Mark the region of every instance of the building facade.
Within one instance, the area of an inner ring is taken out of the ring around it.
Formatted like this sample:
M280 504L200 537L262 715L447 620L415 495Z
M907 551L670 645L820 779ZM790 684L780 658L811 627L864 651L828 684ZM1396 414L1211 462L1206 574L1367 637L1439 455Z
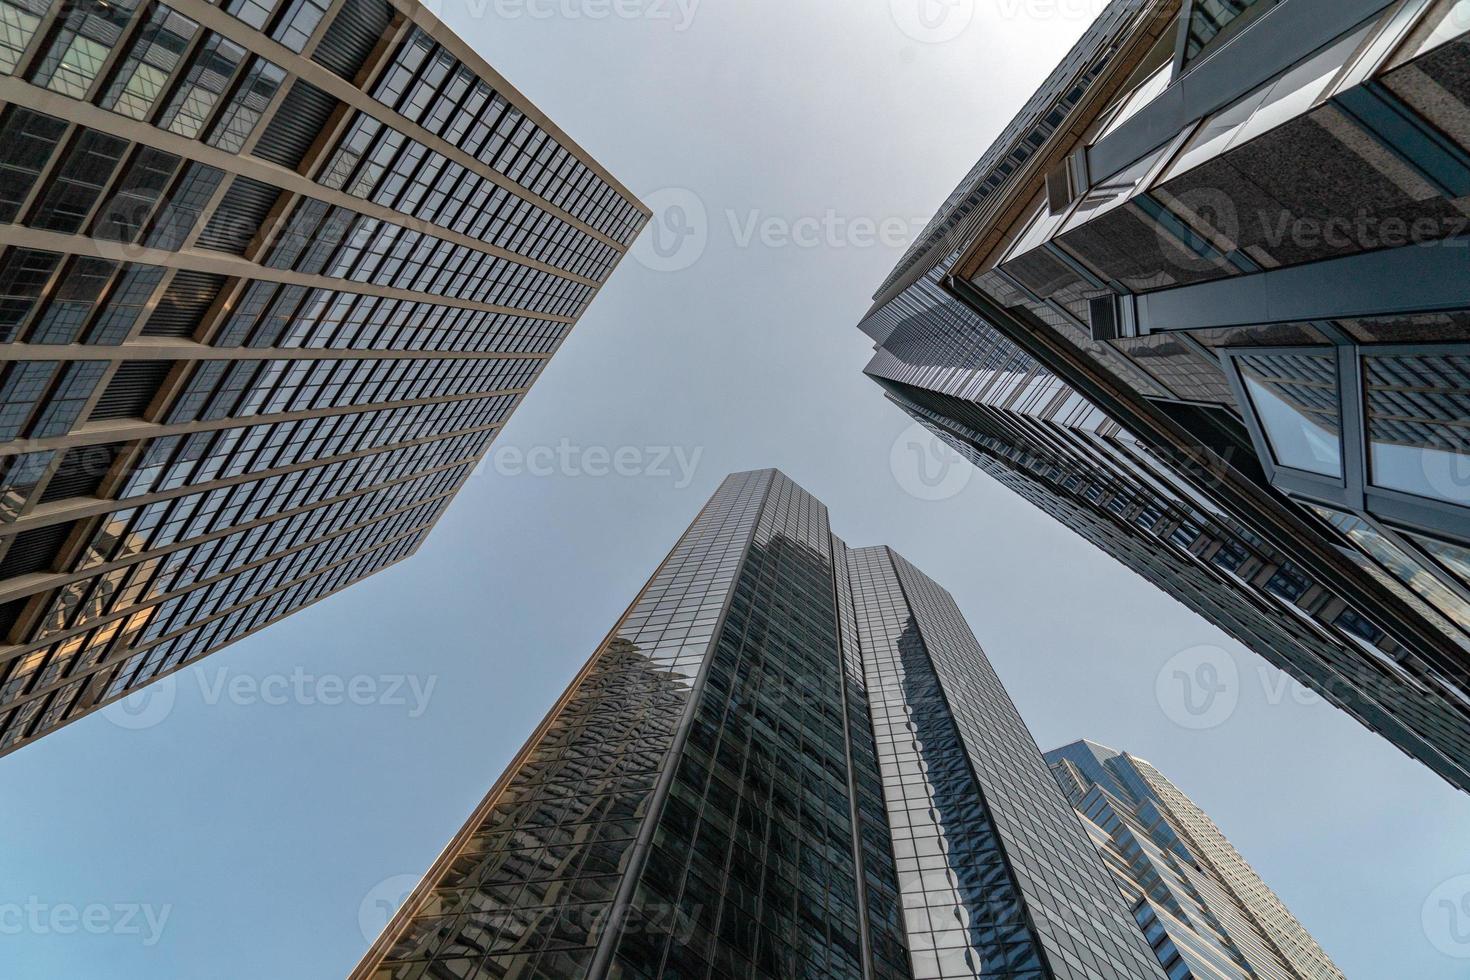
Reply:
M1462 789L1470 790L1470 448L1470 379L1465 287L1466 174L1470 5L1456 0L1239 0L1115 0L987 153L881 288L863 327L879 347L868 371L896 402L980 466Z
M648 214L632 195L414 0L0 0L0 506L0 752L10 750L413 554L638 233Z
M1162 978L1160 966L949 593L887 548L850 549L831 533L825 507L779 472L766 470L729 477L483 802L405 903L353 975L358 980L437 978L781 977L914 979Z
M1119 884L1166 971L1173 980L1227 978L1234 980L1344 980L1341 971L1221 832L1212 820L1152 765L1133 756L1084 740L1046 753L1045 758Z

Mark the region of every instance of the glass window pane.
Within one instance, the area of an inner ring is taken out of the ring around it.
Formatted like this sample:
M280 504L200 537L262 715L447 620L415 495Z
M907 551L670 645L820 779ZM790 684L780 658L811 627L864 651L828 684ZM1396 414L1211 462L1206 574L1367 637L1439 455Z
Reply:
M1246 356L1237 361L1257 419L1268 440L1277 463L1282 466L1339 478L1343 476L1341 436L1341 403L1335 351L1323 353L1290 353Z
M1470 356L1369 356L1364 358L1372 483L1377 486L1459 504L1470 504Z

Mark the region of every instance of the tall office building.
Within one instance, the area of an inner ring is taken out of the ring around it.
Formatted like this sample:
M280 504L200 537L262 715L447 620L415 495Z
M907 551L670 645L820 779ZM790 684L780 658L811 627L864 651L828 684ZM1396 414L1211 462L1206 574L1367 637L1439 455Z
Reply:
M1202 810L1147 761L1083 740L1044 755L1118 883L1168 976L1179 980L1344 980L1340 970Z
M869 371L894 401L989 472L1462 789L1470 790L1470 446L1464 421L1470 414L1470 281L1462 267L1470 205L1469 5L1461 0L1114 0L961 184L878 292L863 328L879 346Z
M353 976L359 980L426 978L746 978L1096 980L1162 977L1161 968L949 593L885 547L850 550L830 532L825 507L784 476L768 469L729 477L483 802L400 910Z
M0 752L12 749L412 554L635 237L647 216L640 203L414 0L0 0L0 482Z

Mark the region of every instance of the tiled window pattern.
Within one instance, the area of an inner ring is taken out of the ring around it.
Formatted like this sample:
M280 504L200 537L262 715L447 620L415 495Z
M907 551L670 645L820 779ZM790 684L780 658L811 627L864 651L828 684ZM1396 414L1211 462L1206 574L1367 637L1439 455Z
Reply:
M637 209L498 93L416 26L380 75L371 92L377 100L620 244L629 245L643 221Z
M32 438L39 439L63 435L71 429L108 368L108 361L59 362L51 361L12 361L0 382L0 439Z
M697 701L691 726L632 905L640 910L676 909L681 934L629 929L619 939L614 975L627 980L665 977L846 978L863 976L863 955L841 655L826 509L783 476L775 476Z
M51 448L0 446L0 521L9 533L53 526L40 501L65 503L81 537L49 567L61 568L10 647L0 647L0 752L403 556L423 536L418 526L394 528L395 539L364 538L351 526L453 489L460 477L438 477L481 455L620 252L578 222L631 239L643 214L567 153L539 141L525 154L513 148L498 162L547 197L530 206L492 185L487 164L451 163L415 142L370 183L368 160L350 176L360 195L431 227L433 221L565 272L561 275L490 257L470 240L459 246L304 199L312 224L290 268L423 293L412 301L252 279L246 267L224 281L198 336L221 347L365 352L350 359L184 360L163 380L155 423L205 431L127 437L137 419L98 420L97 440L120 453L119 476L96 485L51 476L63 452ZM191 246L205 210L238 174L114 135L133 120L237 156L249 150L297 62L284 54L268 61L159 0L0 0L0 72L113 113L89 128L18 105L0 106L0 222L168 251ZM140 401L162 376L154 365L113 378L117 345L135 343L174 273L109 251L105 257L0 246L0 342L53 346L56 359L0 362L0 440L90 438L86 407L106 389L105 416ZM216 0L220 9L300 54L323 23L328 0ZM187 345L176 311L211 301L203 287L147 327L170 345ZM418 118L440 134L456 130L460 116L442 99L438 109ZM213 576L267 560L273 564L215 587ZM328 414L257 423L262 413ZM75 343L103 348L94 358L63 349ZM383 351L427 352L411 358L371 356ZM263 192L243 202L253 210L264 205ZM185 256L185 275L206 272ZM550 216L562 204L577 217Z
M146 120L151 114L171 77L184 58L198 30L198 24L163 4L157 4L150 12L148 18L98 104L105 108L137 120Z
M1017 710L949 594L896 554L892 563L957 730L982 791L992 821L1052 972L1059 978L1154 978L1159 968L1149 949L1143 944L1116 889L1059 790Z
M916 401L904 403L955 448L1019 494L1165 590L1334 703L1380 731L1394 732L1411 748L1428 734L1438 748L1417 754L1422 761L1456 781L1459 765L1470 765L1470 740L1465 737L1464 714L1449 691L1430 691L1408 676L1399 661L1409 653L1373 622L1318 587L1277 550L1212 509L1208 515L1166 463L1125 441L1085 444L1065 431L984 418L956 399L932 415ZM1197 558L1228 541L1239 541L1251 552L1248 575ZM1273 566L1280 569L1261 585L1255 577ZM1370 660L1361 656L1365 645L1376 653ZM928 402L933 397L914 391L915 397Z
M0 74L10 74L14 72L24 51L38 28L42 17L48 9L50 0L0 0Z
M452 351L550 354L571 329L566 322L475 309L377 297L355 293L259 281L248 286L211 342L218 347Z
M255 601L246 602L215 619L156 640L150 649L140 651L116 667L108 663L98 670L110 647L126 651L146 641L140 635L162 612L161 606L143 610L133 617L108 624L93 633L61 642L53 649L30 654L26 659L64 656L69 667L64 685L0 712L0 748L12 748L27 738L35 737L107 701L113 700L159 676L377 571L411 554L428 528L403 532L380 544L334 557L332 549L320 554L302 553L304 560L293 561L290 568L267 568L265 575L320 570L291 580L278 578L270 581L278 590ZM199 623L205 607L201 604L185 624ZM346 536L335 540L344 548L354 543ZM389 531L395 522L387 522L382 530ZM258 569L255 578L265 579ZM340 563L322 566L328 560Z
M358 112L316 180L323 185L377 203L586 278L602 281L616 260L618 251L482 176L454 162L369 115Z
M140 460L119 490L119 498L125 500L220 480L292 466L323 462L340 456L368 452L410 441L494 425L504 420L513 404L512 396L305 419L155 439L140 451ZM320 474L306 474L297 478L309 482L333 480L331 470L323 467ZM375 464L370 459L362 468L370 472Z
M138 6L138 0L76 0L70 4L61 21L59 30L42 56L32 79L34 83L72 98L85 99L112 49L116 47L122 33Z
M573 317L590 301L594 287L499 258L491 254L309 198L302 199L264 261L270 267L524 310L528 312Z
M269 24L268 35L296 53L300 53L316 29L329 5L328 0L208 0L233 16L257 30L266 31Z
M395 358L245 361L202 361L174 402L166 421L171 424L307 411L366 404L447 398L527 388L543 361L518 358L461 358L440 360Z
M1049 976L997 832L940 687L930 655L885 547L851 550L849 561L882 777L915 980L987 977L1038 980Z
M855 596L850 573L850 552L844 542L834 536L832 541L847 708L848 741L857 817L857 837L861 855L863 897L866 910L868 939L871 955L869 966L873 980L911 980L912 975L890 825L888 820L879 765L872 709L857 622Z
M378 976L400 980L427 976L539 976L567 979L586 975L616 895L633 843L649 810L660 773L669 765L676 731L687 710L695 680L709 654L719 616L727 602L769 483L769 474L746 474L728 479L657 572L579 682L568 691L547 731L516 769L448 867L427 890L414 893L412 917L396 938ZM641 910L635 929L663 931L679 927L673 911Z

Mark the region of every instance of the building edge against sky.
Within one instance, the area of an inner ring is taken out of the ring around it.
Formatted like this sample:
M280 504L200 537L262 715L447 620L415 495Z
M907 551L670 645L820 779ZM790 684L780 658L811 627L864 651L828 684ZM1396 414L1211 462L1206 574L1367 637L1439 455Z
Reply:
M638 234L649 213L621 185L421 5L410 0L0 0L0 406L0 752L11 750L413 554Z
M902 978L1162 978L1161 966L949 593L886 547L850 549L830 531L825 507L783 475L767 469L728 477L504 774L411 894L355 971L354 980L398 980L425 975L582 978L729 975Z
M1461 424L1470 413L1470 313L1460 236L1470 201L1467 4L1450 0L1259 0L1222 5L1174 0L1114 0L966 178L880 289L862 326L878 347L868 371L892 400L992 475L1457 786L1470 791L1470 479L1470 443ZM1374 228L1413 226L1428 243L1340 236L1361 212ZM1327 237L1306 234L1313 222L1336 229Z
M1133 913L1170 977L1179 980L1287 978L1294 980L1344 980L1341 971L1204 812L1147 761L1085 740L1047 752L1045 758L1131 905Z

